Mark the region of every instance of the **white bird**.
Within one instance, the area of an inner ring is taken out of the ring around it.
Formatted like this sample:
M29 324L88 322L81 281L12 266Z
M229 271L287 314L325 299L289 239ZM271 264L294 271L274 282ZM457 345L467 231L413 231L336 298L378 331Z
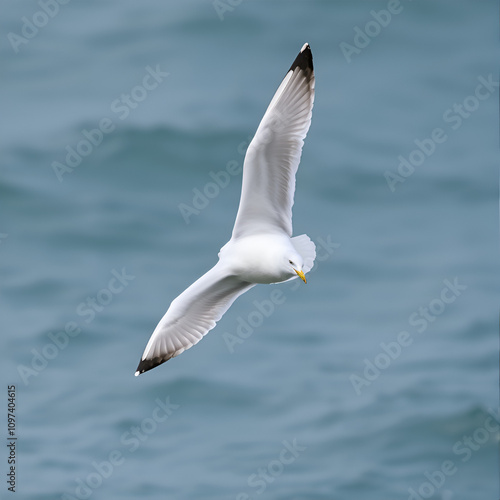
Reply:
M247 150L244 162L241 198L231 238L220 250L217 264L172 301L171 305L155 329L145 349L136 371L136 376L157 366L180 354L197 343L213 328L237 297L259 283L266 284L282 282L299 277L306 283L305 275L313 266L316 253L314 244L307 235L292 237L292 208L294 200L295 177L300 160L303 144L311 122L315 82L311 49L306 42L291 66L271 101Z

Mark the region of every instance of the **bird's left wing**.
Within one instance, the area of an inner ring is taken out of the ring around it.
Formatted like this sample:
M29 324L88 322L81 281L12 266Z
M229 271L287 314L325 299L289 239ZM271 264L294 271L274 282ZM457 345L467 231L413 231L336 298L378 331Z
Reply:
M241 198L232 236L237 238L265 231L280 231L292 236L292 209L295 187L295 177L300 160L303 144L311 122L315 82L312 57L310 46L305 43L276 92L263 117L255 135L247 150L244 162Z
M216 324L238 296L242 294L255 285L244 281L228 273L224 265L219 261L216 265L173 300L169 308L155 329L146 347L135 373L136 376L157 366L180 354L200 341Z

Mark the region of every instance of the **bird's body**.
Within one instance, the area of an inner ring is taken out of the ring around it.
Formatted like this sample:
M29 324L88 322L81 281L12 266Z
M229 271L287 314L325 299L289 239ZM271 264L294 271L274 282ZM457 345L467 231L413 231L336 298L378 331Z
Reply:
M236 298L257 284L278 283L299 277L306 283L305 274L312 268L316 254L314 244L307 235L292 237L292 209L295 186L295 175L299 164L304 139L310 126L314 94L314 77L310 45L305 44L276 92L247 151L244 163L241 199L231 239L220 249L218 263L171 302L170 306L154 331L147 345L135 374L138 375L180 354L195 344L214 327Z
M244 281L256 284L268 284L281 282L297 276L295 272L281 265L283 260L287 262L286 257L297 253L289 237L284 234L275 233L256 234L236 239L232 239L223 247L219 253L220 262L227 266L229 272L237 276ZM295 256L294 263L299 257Z

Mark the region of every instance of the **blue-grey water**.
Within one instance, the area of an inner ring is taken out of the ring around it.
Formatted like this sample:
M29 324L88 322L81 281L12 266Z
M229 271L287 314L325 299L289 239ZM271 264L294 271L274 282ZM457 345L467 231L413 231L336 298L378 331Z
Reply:
M497 1L225 1L61 2L5 2L1 23L2 99L0 221L2 329L1 499L202 499L371 500L422 499L465 500L498 499L498 56ZM137 379L133 375L148 338L172 299L216 262L218 249L229 239L239 198L244 150L283 75L306 40L312 47L316 72L316 104L298 175L294 209L294 233L308 233L318 246L318 258L308 282L256 287L237 300L212 333L189 351ZM15 385L15 495L8 492L7 385Z

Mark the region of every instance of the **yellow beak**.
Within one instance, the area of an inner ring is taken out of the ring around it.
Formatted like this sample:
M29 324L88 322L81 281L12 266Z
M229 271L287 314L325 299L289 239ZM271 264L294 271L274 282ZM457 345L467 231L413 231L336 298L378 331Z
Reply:
M304 271L299 271L295 269L294 270L297 274L303 281L305 283L307 283L305 275L303 272Z

